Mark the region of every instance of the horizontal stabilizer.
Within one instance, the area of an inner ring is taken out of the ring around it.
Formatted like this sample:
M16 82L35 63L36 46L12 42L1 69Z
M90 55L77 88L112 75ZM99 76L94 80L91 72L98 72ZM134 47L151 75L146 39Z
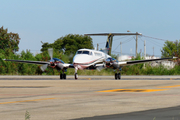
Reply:
M143 35L140 33L96 33L94 34L83 34L86 36L105 36L114 35L112 36L119 35Z

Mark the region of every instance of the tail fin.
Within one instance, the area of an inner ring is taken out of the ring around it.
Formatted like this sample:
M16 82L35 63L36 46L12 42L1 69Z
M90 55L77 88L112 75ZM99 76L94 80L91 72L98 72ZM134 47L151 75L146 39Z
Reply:
M113 36L112 34L109 34L108 37L105 48L106 48L108 55L111 55L111 50L112 46Z

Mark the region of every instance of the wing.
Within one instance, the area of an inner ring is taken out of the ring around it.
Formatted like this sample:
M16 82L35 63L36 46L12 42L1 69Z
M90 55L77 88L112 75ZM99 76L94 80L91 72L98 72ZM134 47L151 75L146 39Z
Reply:
M9 61L22 63L37 64L40 65L50 64L50 62L40 61L36 61L22 60L16 60L4 59L4 61Z
M146 63L146 62L159 61L164 60L173 59L177 57L173 57L171 58L165 58L155 59L141 60L130 61L126 61L118 62L118 65L123 66L135 64Z
M70 68L74 68L74 65L73 64L69 64L68 68L69 67Z

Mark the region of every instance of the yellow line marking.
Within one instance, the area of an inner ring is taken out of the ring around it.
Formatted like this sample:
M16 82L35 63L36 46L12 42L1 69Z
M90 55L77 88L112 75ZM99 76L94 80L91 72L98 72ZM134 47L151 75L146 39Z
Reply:
M28 100L18 101L6 102L0 103L1 104L9 104L16 103L27 102L31 102L44 100L57 99L55 98L44 98L40 99Z
M176 87L180 87L180 85L176 85L172 86L163 86L161 87L161 86L157 88L170 88Z
M150 92L161 91L168 90L166 89L112 89L114 90L110 90L98 91L99 92Z

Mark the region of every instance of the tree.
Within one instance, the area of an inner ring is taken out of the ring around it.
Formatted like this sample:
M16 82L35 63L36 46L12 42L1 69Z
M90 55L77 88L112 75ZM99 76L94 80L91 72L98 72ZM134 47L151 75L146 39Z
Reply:
M88 36L78 35L69 34L62 38L62 43L61 47L62 45L62 50L63 50L65 54L69 55L71 54L75 54L78 49L86 48L89 49L93 49L92 38Z
M48 42L44 43L41 41L42 45L43 43L41 50L43 52L48 50L48 48L53 48L53 44L49 44Z
M53 48L57 51L62 52L67 55L69 56L69 61L71 62L73 57L78 49L86 48L89 49L93 49L93 45L92 38L88 36L78 35L79 34L72 35L74 34L69 34L64 37L60 37L60 38L54 41L54 43L48 44L50 43L45 43L41 42L43 43L41 51L44 52L46 52L48 48Z
M173 56L180 57L180 41L176 40L175 42L170 41L166 41L163 48L162 47L161 53L162 51L162 56L165 57L172 57Z
M20 37L19 39L19 34L10 32L11 33L8 33L8 29L4 29L3 26L0 28L0 49L1 49L5 51L8 50L6 49L13 51L13 52L17 52L19 49L18 44L19 46Z
M75 54L75 53L77 50L82 48L93 49L92 38L88 36L78 35L79 34L72 35L74 34L69 34L64 37L61 37L58 39L54 41L55 42L50 44L46 42L47 43L44 43L42 41L43 46L42 44L42 48L41 50L42 52L47 51L48 48L53 48L59 51L63 51L65 55L66 53L67 55L71 54Z
M180 66L180 61L179 56L180 58L180 39L179 41L177 40L174 42L170 41L166 41L164 45L164 46L161 51L162 53L162 57L173 57L174 56L179 58L174 61L177 62Z

